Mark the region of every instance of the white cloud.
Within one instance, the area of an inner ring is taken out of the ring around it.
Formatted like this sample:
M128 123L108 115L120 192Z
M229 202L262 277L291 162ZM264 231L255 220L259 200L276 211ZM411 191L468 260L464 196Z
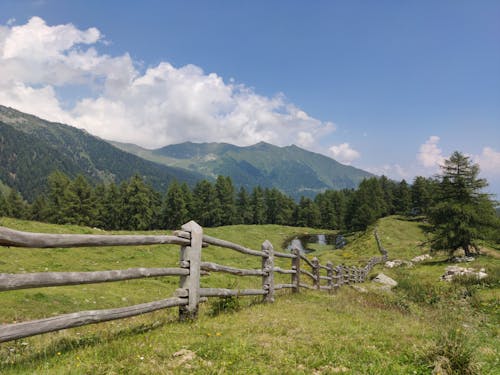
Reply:
M443 164L445 158L442 154L442 150L438 147L438 143L441 137L435 136L431 136L425 143L420 146L419 152L417 155L417 159L421 165L427 168L438 169L439 165Z
M333 158L343 163L348 164L357 159L361 156L359 152L350 147L349 143L343 143L338 145L334 145L329 148L329 151Z
M407 180L411 178L412 174L408 172L405 168L398 164L386 164L382 166L370 167L364 167L363 169L376 175L380 176L384 175L390 178L397 180L405 179Z
M314 138L311 133L307 132L299 132L298 135L297 143L299 146L307 148L308 147L312 146L314 142Z
M194 142L211 141L227 142L244 145L265 141L281 145L296 143L304 147L312 147L319 138L335 130L334 124L313 118L299 108L288 102L282 93L272 97L261 96L246 86L230 81L225 83L223 78L214 73L208 74L195 65L176 67L165 61L142 72L128 54L114 57L98 52L96 44L106 47L101 32L95 28L80 30L72 24L49 26L40 17L33 17L25 25L0 27L0 103L47 119L75 125L103 138L135 143L147 147L156 147L189 140ZM355 150L343 149L341 153L349 159L359 154ZM69 90L76 98L71 102L66 99Z
M484 147L480 155L473 156L474 162L478 163L480 167L481 172L483 172L487 175L493 176L500 177L500 152L496 151L490 147Z

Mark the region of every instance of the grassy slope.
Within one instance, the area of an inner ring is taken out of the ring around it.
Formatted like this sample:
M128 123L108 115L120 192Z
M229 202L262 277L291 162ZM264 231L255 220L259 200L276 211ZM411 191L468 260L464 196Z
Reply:
M346 286L334 295L307 291L298 295L282 293L273 305L252 304L258 299L241 299L242 309L235 313L225 313L212 317L208 313L216 304L216 299L202 306L200 317L196 322L182 324L175 322L176 308L139 317L52 333L0 345L0 373L129 373L138 374L161 373L276 373L317 373L388 374L429 373L429 361L423 355L444 332L460 328L468 345L475 348L474 360L481 365L484 373L493 373L498 364L498 318L494 309L498 304L498 288L480 290L473 299L457 298L460 288L435 281L446 266L439 257L411 269L383 271L403 283L393 294L370 289L368 293L360 293ZM122 306L167 297L177 286L177 278L159 278L105 284L2 292L0 315L1 322L30 319L81 310ZM178 246L144 246L135 248L65 249L52 250L0 248L0 272L26 272L50 270L88 270L150 266L176 265L178 254ZM426 251L420 223L404 221L397 218L386 218L379 222L379 232L390 257L408 259ZM291 234L313 230L276 226L234 226L206 230L207 234L257 248L266 237L278 248L280 243ZM351 264L378 254L372 234L368 232L353 238L346 250L333 252L319 247L316 254L323 263L327 260ZM227 250L211 247L204 250L203 259L236 266L260 268L260 260L245 257ZM0 225L31 231L78 233L100 232L86 228L50 225L2 219ZM260 280L253 278L239 278L216 274L203 281L206 286L258 287ZM487 268L487 272L499 272L499 260L485 257L475 261ZM424 298L410 289L416 285L415 276L424 278ZM181 349L188 349L187 354L175 356ZM284 259L280 265L288 268L289 262ZM426 300L428 291L434 299ZM196 356L189 360L190 351Z

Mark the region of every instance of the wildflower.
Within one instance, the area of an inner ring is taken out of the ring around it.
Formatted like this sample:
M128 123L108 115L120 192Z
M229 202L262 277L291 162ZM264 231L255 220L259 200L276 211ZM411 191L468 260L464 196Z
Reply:
M221 336L221 334L222 333L218 332L217 331L216 336Z
M61 354L61 352L57 352L57 355L60 356Z

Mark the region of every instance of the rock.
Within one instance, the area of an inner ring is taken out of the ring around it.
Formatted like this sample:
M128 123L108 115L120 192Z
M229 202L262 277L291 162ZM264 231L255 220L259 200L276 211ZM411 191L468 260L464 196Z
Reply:
M391 268L403 266L404 265L408 267L412 267L413 265L413 263L408 261L396 259L394 260L385 262L384 266L387 268Z
M452 281L454 277L461 276L471 276L475 277L480 280L488 276L485 272L484 267L477 273L475 269L456 266L449 266L445 268L445 272L440 278L441 280L446 281Z
M414 257L411 261L411 262L416 263L424 261L428 259L432 259L432 257L428 254L424 254Z
M382 273L380 273L371 281L378 283L389 286L389 287L393 287L398 285L398 283L394 280L386 275Z
M452 260L453 264L454 263L471 262L475 260L475 258L473 257L469 257L465 256L463 257L454 257Z

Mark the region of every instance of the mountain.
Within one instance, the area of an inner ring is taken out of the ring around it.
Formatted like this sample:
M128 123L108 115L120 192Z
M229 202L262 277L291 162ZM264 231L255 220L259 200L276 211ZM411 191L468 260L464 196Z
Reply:
M115 146L149 160L171 166L183 168L203 174L208 178L214 178L218 175L226 175L231 177L235 185L250 188L256 185L264 187L275 187L295 198L302 196L313 196L322 191L329 189L355 188L363 179L374 175L351 166L344 165L328 157L302 149L294 145L285 147L280 147L262 142L249 147L241 147L224 143L195 143L189 142L168 146L153 150L147 150L136 145L113 142Z
M139 174L158 191L165 191L169 183L175 179L193 185L204 176L195 172L151 162L117 148L105 141L77 128L63 124L46 121L37 117L0 105L0 185L6 185L20 191L24 198L31 200L42 191L46 184L46 179L48 175L57 169L73 178L80 173L94 183L114 181L118 183L129 178L135 174Z

